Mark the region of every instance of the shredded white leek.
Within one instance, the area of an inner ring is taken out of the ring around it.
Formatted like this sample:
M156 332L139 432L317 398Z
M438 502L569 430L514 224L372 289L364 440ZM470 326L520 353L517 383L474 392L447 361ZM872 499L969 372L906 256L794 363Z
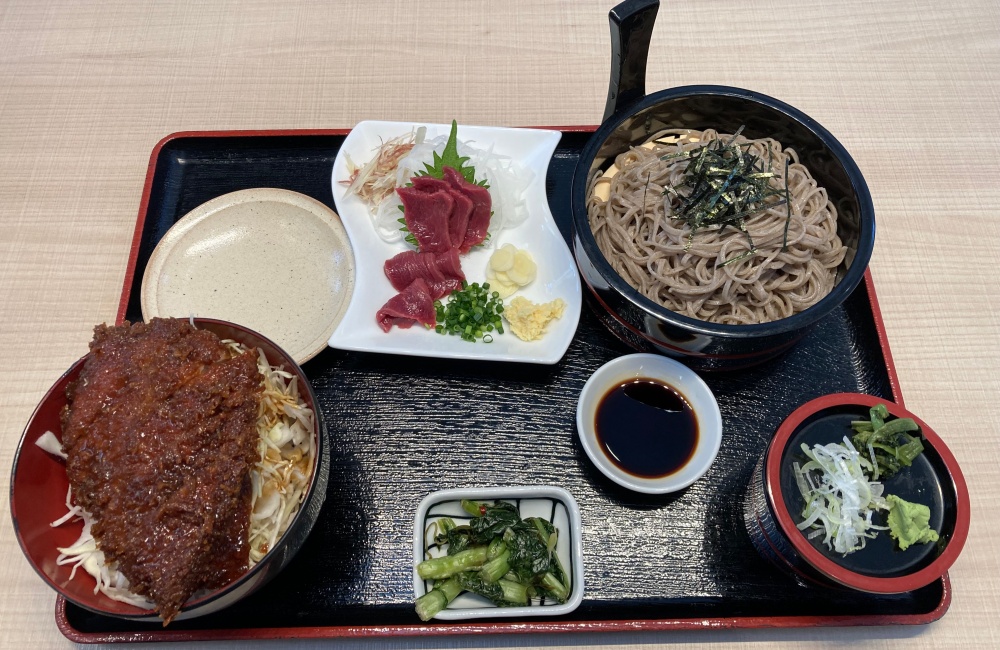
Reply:
M814 529L808 536L811 540L821 535L827 548L844 555L863 548L867 540L875 537L878 530L886 530L886 527L873 524L872 517L876 510L888 510L889 505L882 496L883 486L879 481L868 481L863 469L872 469L872 463L860 454L845 435L843 444L815 445L811 450L803 443L802 450L810 460L801 466L797 462L792 465L796 482L806 504L802 513L804 520L796 526L801 530Z
M422 126L409 133L395 137L381 144L372 158L362 165L355 164L349 154L345 154L346 164L352 180L340 182L348 185L347 193L356 195L369 206L373 213L382 202L395 191L397 184L396 168L400 159L406 155L415 144L421 144L425 139L426 127Z

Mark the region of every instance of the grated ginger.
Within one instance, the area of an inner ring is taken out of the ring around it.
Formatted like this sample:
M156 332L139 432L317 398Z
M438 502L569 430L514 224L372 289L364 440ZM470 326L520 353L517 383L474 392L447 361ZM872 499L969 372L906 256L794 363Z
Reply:
M561 317L565 309L565 302L558 298L548 303L536 304L518 295L505 308L503 315L510 325L511 331L520 339L526 341L538 340L546 333L546 329L550 322Z

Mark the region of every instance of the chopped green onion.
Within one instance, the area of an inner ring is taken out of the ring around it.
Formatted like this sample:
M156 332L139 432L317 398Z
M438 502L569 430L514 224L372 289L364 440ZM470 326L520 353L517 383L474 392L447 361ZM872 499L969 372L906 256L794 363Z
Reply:
M453 291L446 304L438 300L434 303L438 324L435 329L438 333L458 335L464 340L471 342L479 340L489 343L493 341L493 336L487 332L503 333L500 315L503 311L502 301L498 292L489 292L489 283L474 283L470 285L463 281L462 290Z

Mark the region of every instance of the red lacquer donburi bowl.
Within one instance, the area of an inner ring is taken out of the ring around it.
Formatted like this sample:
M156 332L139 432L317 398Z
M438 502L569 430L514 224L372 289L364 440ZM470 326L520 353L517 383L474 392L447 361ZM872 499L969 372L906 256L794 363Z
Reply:
M80 536L83 524L79 520L54 527L49 524L65 515L68 486L64 462L34 444L48 430L61 437L60 412L66 404L66 387L80 375L86 360L86 356L73 364L45 394L26 427L15 456L11 477L10 506L16 536L27 560L46 583L69 601L95 613L138 621L159 621L155 612L116 601L95 590L95 580L81 569L70 580L71 566L57 565L58 547L70 547ZM305 375L291 357L270 340L242 326L218 320L195 318L195 326L262 350L272 366L279 366L298 377L299 394L315 414L313 435L316 450L311 481L299 510L286 531L264 558L230 585L210 593L197 595L187 602L175 620L192 618L217 611L239 600L260 588L289 562L311 531L325 497L329 468L329 442L315 396Z

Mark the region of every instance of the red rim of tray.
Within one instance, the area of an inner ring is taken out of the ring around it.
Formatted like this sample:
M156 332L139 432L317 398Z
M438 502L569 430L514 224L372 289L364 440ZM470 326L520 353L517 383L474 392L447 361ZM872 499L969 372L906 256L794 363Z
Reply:
M67 601L59 595L55 604L55 619L57 627L66 638L77 643L109 643L166 641L179 642L218 640L393 637L528 633L535 634L562 633L615 633L634 631L825 627L871 625L924 625L940 619L950 608L953 590L947 573L941 576L942 598L932 610L914 614L858 615L762 616L703 617L688 619L670 618L668 612L658 619L537 621L529 623L508 623L492 621L450 624L326 626L278 627L243 629L126 631L93 633L78 630L67 616ZM151 151L121 295L116 323L120 324L124 321L136 267L158 160L163 148L177 139L275 136L346 136L352 129L280 129L276 130L177 131L162 138ZM881 351L884 358L893 402L903 405L903 398L883 322L870 268L864 275L864 283ZM596 125L526 127L581 133L594 132Z

